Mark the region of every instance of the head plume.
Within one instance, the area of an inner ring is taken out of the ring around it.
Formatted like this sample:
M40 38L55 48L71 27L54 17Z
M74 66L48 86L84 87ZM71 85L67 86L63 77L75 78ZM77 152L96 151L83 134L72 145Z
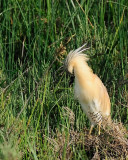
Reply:
M85 48L83 47L87 44L84 44L84 45L75 50L70 51L69 54L68 54L64 64L65 68L66 69L71 73L73 73L73 64L72 63L75 58L80 58L85 61L89 61L87 60L89 59L86 54L84 54L82 53L90 48Z

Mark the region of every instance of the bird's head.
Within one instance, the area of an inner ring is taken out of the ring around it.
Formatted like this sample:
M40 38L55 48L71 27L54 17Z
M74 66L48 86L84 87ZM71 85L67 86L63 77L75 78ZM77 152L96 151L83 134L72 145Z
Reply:
M83 50L83 47L87 44L85 44L79 48L75 50L70 51L65 60L64 65L64 69L67 71L71 74L75 73L74 72L74 67L76 63L79 59L86 61L88 60L87 56L84 54L82 52L90 48L84 48Z
M74 61L73 63L72 58L73 54L71 53L74 51L70 51L66 58L65 62L64 63L64 69L71 74L73 74L74 65Z

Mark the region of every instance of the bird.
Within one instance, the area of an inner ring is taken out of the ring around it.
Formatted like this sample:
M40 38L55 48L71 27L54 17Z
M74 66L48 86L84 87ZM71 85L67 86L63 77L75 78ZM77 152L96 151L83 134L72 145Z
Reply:
M84 112L87 116L91 123L91 126L89 132L89 134L90 136L94 127L94 126L98 125L98 133L100 136L100 130L103 119L111 120L110 111L111 113L111 107L110 98L108 94L107 90L100 78L94 73L93 74L93 70L89 67L88 62L89 58L86 53L85 55L84 52L90 48L85 48L86 43L84 45L75 50L71 50L67 56L64 62L64 67L69 73L75 77L74 94L75 99L78 99L79 103L80 103L82 108Z

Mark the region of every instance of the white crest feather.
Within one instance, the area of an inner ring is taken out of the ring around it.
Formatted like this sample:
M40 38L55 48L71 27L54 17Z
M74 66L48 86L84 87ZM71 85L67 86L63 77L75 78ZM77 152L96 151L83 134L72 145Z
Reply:
M67 56L66 60L65 61L65 68L68 68L68 66L70 62L72 59L78 57L76 56L81 57L82 56L86 62L88 59L89 59L86 54L84 54L82 53L90 48L84 48L84 45L85 47L87 43L85 43L85 44L78 48L78 49L70 51L68 55Z

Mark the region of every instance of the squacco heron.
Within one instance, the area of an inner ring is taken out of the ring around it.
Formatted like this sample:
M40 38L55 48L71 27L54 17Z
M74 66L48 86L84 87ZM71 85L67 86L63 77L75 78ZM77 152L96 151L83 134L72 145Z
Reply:
M70 51L65 61L65 66L69 73L74 74L75 78L75 86L74 88L75 98L77 98L82 107L83 111L85 112L91 123L91 127L89 133L90 135L92 131L92 130L95 125L98 125L99 129L98 132L100 136L100 129L103 118L109 117L110 119L110 111L111 107L110 103L110 99L106 88L100 79L97 75L93 73L92 69L89 67L87 62L89 59L86 54L82 53L89 48L84 48L85 44L83 46L75 50Z

